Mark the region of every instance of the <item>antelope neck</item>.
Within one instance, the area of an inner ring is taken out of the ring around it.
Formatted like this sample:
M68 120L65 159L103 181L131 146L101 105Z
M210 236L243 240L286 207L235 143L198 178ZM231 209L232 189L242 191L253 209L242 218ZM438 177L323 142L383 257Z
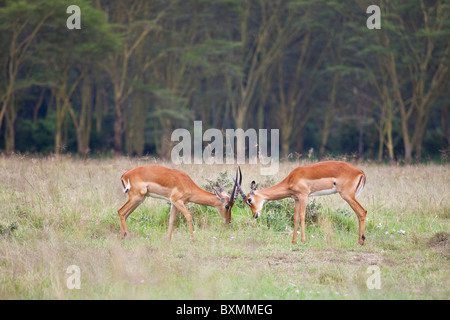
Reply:
M214 195L214 194L203 189L197 186L196 187L192 192L190 198L190 202L192 202L197 204L215 207L217 207L223 203Z
M262 196L263 199L267 201L278 200L286 198L291 197L291 193L289 189L283 185L283 181L273 186L260 190L256 191L258 195Z

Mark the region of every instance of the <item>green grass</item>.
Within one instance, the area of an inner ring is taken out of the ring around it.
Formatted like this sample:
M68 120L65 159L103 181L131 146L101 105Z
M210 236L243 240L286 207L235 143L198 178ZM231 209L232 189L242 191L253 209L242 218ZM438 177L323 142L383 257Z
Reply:
M82 160L69 158L55 158L1 157L0 170L3 178L0 182L0 299L449 299L449 265L450 169L448 165L409 166L404 167L361 164L367 176L367 185L358 200L368 209L365 246L357 247L358 227L356 215L338 195L310 199L308 205L305 244L291 245L294 201L290 199L266 203L260 219L255 220L240 198L233 209L232 225L224 225L216 209L190 204L187 208L193 213L195 242L190 242L187 223L182 215L178 215L172 241L167 241L169 205L166 201L149 198L126 221L131 235L126 241L120 240L120 227L117 211L126 200L119 181L121 174L136 165L157 162L150 159ZM224 172L233 173L234 166L186 166L182 167L199 185L209 187L222 185L229 190ZM280 181L299 163L282 163L278 175L268 178L259 176L259 166L243 165L244 189L254 179L268 185ZM68 290L66 283L69 276L65 271L72 264L81 268L81 290ZM368 289L366 282L369 276L367 268L374 265L380 268L381 289Z

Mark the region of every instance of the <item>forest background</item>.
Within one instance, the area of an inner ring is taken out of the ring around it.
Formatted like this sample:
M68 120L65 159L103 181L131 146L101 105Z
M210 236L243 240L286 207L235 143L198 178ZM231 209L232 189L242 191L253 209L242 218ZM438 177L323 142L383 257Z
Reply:
M130 1L108 0L77 1L55 0L0 0L0 148L4 153L77 154L81 156L150 155L168 159L172 147L171 134L177 128L192 128L195 119L203 121L203 128L280 129L280 155L286 158L297 158L308 154L318 158L344 154L381 161L447 161L450 152L449 85L450 33L449 1L403 0L380 1L286 0L172 0ZM370 15L365 11L372 3L381 7L381 29L368 29L366 22ZM68 30L66 23L71 14L66 12L70 4L79 5L81 13L81 29Z

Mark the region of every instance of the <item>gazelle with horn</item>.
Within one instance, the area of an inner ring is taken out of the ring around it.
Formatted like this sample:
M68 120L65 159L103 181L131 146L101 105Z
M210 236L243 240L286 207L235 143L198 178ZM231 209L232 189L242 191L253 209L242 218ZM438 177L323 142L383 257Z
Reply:
M327 195L337 193L349 204L358 217L359 227L359 236L358 243L363 246L365 239L365 220L367 211L356 199L362 190L366 181L366 177L363 171L348 163L336 161L327 161L314 164L297 167L284 179L276 185L260 190L256 190L256 182L252 181L250 187L250 191L248 195L244 193L239 183L235 179L238 189L246 204L251 208L254 219L260 216L263 205L266 201L278 200L290 197L295 198L294 227L292 243L297 243L297 233L299 221L301 224L301 241L306 242L305 227L305 218L307 199L308 196L312 196Z
M185 217L189 225L190 239L194 241L192 221L192 216L186 208L185 204L190 202L202 205L211 206L216 208L223 219L224 223L231 224L231 210L237 197L236 187L238 178L238 172L236 172L235 184L230 196L224 191L218 191L214 189L212 193L205 190L196 185L192 179L185 173L179 170L167 168L162 166L154 165L147 165L145 166L140 166L130 170L122 175L121 179L124 193L128 194L128 200L118 211L121 227L122 238L126 238L128 234L126 220L133 211L144 201L146 196L163 199L171 202L171 207L169 221L169 241L172 237L172 233L177 211L180 211ZM238 180L242 182L242 177Z

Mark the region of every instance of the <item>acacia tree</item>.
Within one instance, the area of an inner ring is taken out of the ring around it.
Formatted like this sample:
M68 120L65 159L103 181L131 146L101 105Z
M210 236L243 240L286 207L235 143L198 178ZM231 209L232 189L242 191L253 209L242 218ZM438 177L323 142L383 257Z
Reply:
M235 48L240 45L229 39L229 21L218 19L219 14L224 11L233 13L236 7L233 1L212 1L199 0L190 2L180 1L174 1L167 13L161 20L161 32L149 35L149 52L157 61L152 66L147 79L152 86L151 93L152 112L148 116L157 122L158 138L156 142L156 149L159 156L166 159L170 154L172 130L180 126L192 125L194 115L208 123L213 119L219 125L228 120L223 115L227 93L223 88L224 75L237 71L238 67L233 64L232 58Z
M275 118L281 131L281 140L282 154L285 156L289 154L291 146L296 145L301 147L303 143L304 127L315 110L311 98L316 95L316 89L326 81L319 77L320 73L325 67L324 62L331 48L332 40L334 39L333 30L336 26L329 29L317 22L326 17L332 24L336 24L335 12L331 10L323 10L324 3L320 2L308 3L294 1L288 4L278 22L276 38L282 38L284 42L280 52L280 58L272 66L277 70L274 74L274 96L273 100L279 109Z
M371 52L375 57L376 65L366 60L365 67L369 69L380 98L383 117L385 121L384 126L381 130L386 134L389 157L393 158L392 120L397 111L400 116L401 129L404 148L404 158L406 163L411 163L414 150L417 160L422 159L422 151L423 141L435 103L444 91L448 81L450 44L447 40L450 34L448 4L437 1L432 3L418 0L414 1L396 1L386 2L382 7L382 29L374 34L375 43L370 44L364 49L365 53ZM361 8L365 5L360 2Z
M226 74L226 80L227 90L233 94L229 94L229 103L236 128L244 128L246 124L254 119L255 107L259 101L261 106L264 104L261 98L267 98L266 92L260 89L265 87L262 82L269 79L267 72L273 72L270 68L280 56L281 49L285 40L283 26L280 30L282 14L286 12L285 2L281 0L275 1L260 1L256 2L248 0L241 3L238 36L232 39L240 42L241 46L237 48L233 63L240 66L241 72L230 73Z
M19 76L21 72L25 72L25 68L29 68L27 61L33 48L33 43L42 27L55 12L52 8L48 8L43 1L6 1L5 5L0 8L0 21L2 22L0 28L2 44L6 54L2 55L2 80L0 84L0 128L2 127L3 119L6 118L5 145L6 151L14 151L15 145L15 131L14 127L16 120L18 109L15 98L18 89L24 89L32 85L34 81L20 81Z
M49 87L55 100L56 125L55 136L55 153L59 153L63 147L62 135L68 114L75 128L79 155L85 155L88 151L88 144L90 131L91 103L90 105L91 88L90 79L85 79L99 62L106 56L115 50L119 42L118 38L111 33L110 28L103 13L93 8L87 2L81 1L76 4L80 6L82 14L82 30L70 30L65 27L67 15L54 15L45 25L42 29L39 41L36 45L37 57L36 62L40 64L43 76L42 83ZM68 4L62 0L56 0L49 3L55 12L65 12ZM74 103L74 98L79 95L82 97L80 102ZM83 89L79 91L79 84L83 84Z
M242 76L242 64L237 57L238 52L242 49L242 43L235 38L239 32L240 2L225 0L213 2L203 0L197 1L192 18L196 26L195 39L182 56L182 60L188 64L188 72L192 76L190 86L197 88L189 93L189 106L204 122L216 127L229 128L232 124L233 120L231 116L230 102L234 94L227 84L227 80Z
M448 20L449 5L440 1L432 2L426 2L422 0L408 1L395 1L383 2L381 6L381 13L382 24L381 30L369 30L365 27L364 18L360 13L365 11L367 2L356 0L358 11L341 8L344 15L349 17L349 33L354 35L349 42L354 46L348 57L357 57L357 62L347 62L353 67L360 68L359 72L375 91L377 96L376 101L378 117L377 127L379 132L379 159L382 158L383 147L386 146L390 160L394 160L394 142L395 120L399 115L401 137L403 142L405 163L411 163L414 150L417 159L421 160L423 141L436 100L442 95L448 82L450 45L448 39L450 30ZM357 67L358 62L363 65Z
M172 2L166 5L161 1L114 1L103 4L102 1L97 1L97 6L109 11L109 15L110 21L116 25L116 32L120 33L123 39L121 48L116 52L104 60L103 67L107 73L112 84L114 105L114 151L116 155L122 155L124 130L124 111L127 106L127 100L133 92L135 88L134 84L140 80L147 69L155 62L154 57L150 56L146 57L139 69L134 70L130 70L130 66L132 61L135 57L136 50L141 46L148 35L152 32L158 32L160 21L167 11L167 7L171 6ZM152 15L155 11L157 15Z
M392 13L392 20L402 32L400 34L386 33L383 39L385 46L389 51L386 61L386 65L394 91L394 97L399 107L401 117L402 129L405 151L405 159L407 163L411 162L413 149L415 148L417 160L421 160L422 154L423 141L429 121L431 110L435 105L436 100L442 93L448 81L450 57L450 43L447 39L450 35L449 24L449 5L438 1L430 3L421 0L410 2L401 7L410 9L404 13L398 9L398 5L392 3L386 7L387 13ZM406 75L408 82L402 84L401 75ZM399 54L395 54L394 50L398 50Z

